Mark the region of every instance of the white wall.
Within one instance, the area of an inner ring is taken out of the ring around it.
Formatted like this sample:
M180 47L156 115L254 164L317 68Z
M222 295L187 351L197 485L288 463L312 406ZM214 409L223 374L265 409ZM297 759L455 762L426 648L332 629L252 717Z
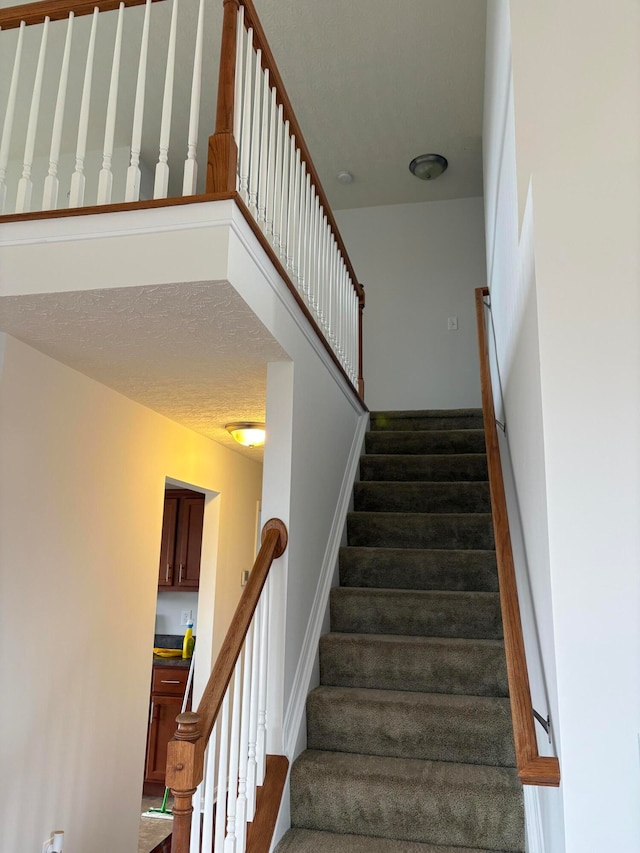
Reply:
M485 284L483 203L481 197L448 201L387 206L337 211L336 218L358 277L365 287L366 305L364 316L364 357L365 399L371 410L472 407L480 405L479 379L473 289ZM452 316L458 316L458 331L447 331L447 319Z
M2 765L12 770L2 781L2 850L38 851L53 828L65 829L65 848L102 853L135 850L143 772L157 585L157 566L166 476L206 492L202 582L211 602L216 585L235 584L254 553L255 508L261 488L261 466L171 422L7 336L0 390L0 575L2 604L0 681L6 688L0 718ZM204 620L201 612L198 635L211 645L212 613Z
M539 351L540 384L509 410L514 468L527 472L526 481L540 484L541 473L533 474L528 456L544 464L551 611L556 653L558 719L564 812L564 842L567 853L597 853L605 849L634 853L640 848L640 764L638 760L640 633L638 616L640 548L638 518L640 511L640 339L638 282L640 278L640 105L636 96L640 69L640 7L630 1L612 5L603 16L600 3L544 0L535 4L511 3L511 23L516 156L508 178L515 185L524 234L532 241L529 284L521 290L514 335L503 317L500 334L522 346L535 370L535 348ZM491 2L493 20L505 21L506 3ZM500 135L485 141L489 159L497 157ZM532 503L533 523L542 533L542 510ZM496 256L505 262L509 249L496 243ZM525 424L531 414L543 438ZM554 836L552 850L561 849L562 840Z
M540 727L536 724L540 754L558 754L560 746L557 729L558 713L546 502L545 462L542 421L532 211L530 203L519 239L513 98L508 7L501 0L488 6L486 83L485 88L484 165L488 273L500 376L494 371L493 380L499 419L507 423L506 439L500 432L503 465L533 705L544 716L550 713L555 740L551 749ZM537 817L529 797L537 798L547 853L563 851L562 790L537 788L526 797L528 827ZM496 354L490 335L490 349L494 359ZM503 395L500 400L500 381Z
M182 611L191 610L193 617L193 630L195 635L197 631L198 592L158 590L156 609L155 633L164 634L184 634L186 629L181 623Z

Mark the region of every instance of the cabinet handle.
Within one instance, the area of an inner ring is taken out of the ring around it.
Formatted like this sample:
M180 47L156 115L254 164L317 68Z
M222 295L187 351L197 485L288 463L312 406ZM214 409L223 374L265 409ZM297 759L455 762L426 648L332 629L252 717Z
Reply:
M169 576L170 566L169 562L167 562L166 569L166 574L165 579L168 584L169 581Z
M183 566L184 565L180 564L179 569L179 578L178 582L179 584L182 582L182 578Z
M180 680L161 680L161 683L164 684L179 684L181 683Z

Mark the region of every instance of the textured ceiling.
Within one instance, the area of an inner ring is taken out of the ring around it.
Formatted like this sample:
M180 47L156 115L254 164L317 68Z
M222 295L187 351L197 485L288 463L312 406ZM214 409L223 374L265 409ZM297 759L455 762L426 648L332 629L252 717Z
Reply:
M0 328L46 354L167 417L256 460L262 459L262 450L241 448L223 428L227 422L242 420L264 420L267 362L287 360L287 356L228 282L205 282L29 296L0 298Z

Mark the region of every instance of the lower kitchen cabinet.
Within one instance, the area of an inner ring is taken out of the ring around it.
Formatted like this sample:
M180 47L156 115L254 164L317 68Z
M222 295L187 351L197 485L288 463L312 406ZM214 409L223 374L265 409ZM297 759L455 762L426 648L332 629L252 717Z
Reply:
M159 783L164 786L166 769L167 745L176 732L176 718L180 713L188 675L188 668L153 666L149 724L145 769L145 783ZM189 699L187 710L191 707Z

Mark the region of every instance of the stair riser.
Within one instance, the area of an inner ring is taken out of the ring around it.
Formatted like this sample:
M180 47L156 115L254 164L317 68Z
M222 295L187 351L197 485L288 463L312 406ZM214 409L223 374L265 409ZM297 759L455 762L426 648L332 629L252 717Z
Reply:
M485 439L483 430L445 430L443 431L421 431L412 432L380 431L368 432L365 441L366 454L445 454L468 453L485 453Z
M433 513L487 513L491 511L489 485L485 482L443 483L404 482L359 482L354 485L354 511Z
M372 431L447 430L483 429L483 418L481 410L468 410L464 412L442 411L405 413L391 412L379 412L371 413L370 422Z
M331 591L331 631L348 633L381 634L488 639L501 639L503 634L499 598L496 593L467 593L425 592L336 588Z
M491 516L487 514L466 515L437 515L401 513L354 513L348 514L348 545L353 546L426 549L489 550L494 549L494 542Z
M515 760L509 702L505 699L483 699L476 697L455 702L453 697L407 693L385 695L385 691L365 691L369 695L363 698L364 691L328 690L321 688L309 694L307 705L307 747L311 749L441 761L450 761L497 766L515 766Z
M494 551L425 551L404 549L361 548L345 547L340 549L340 584L344 587L365 587L390 589L498 591L497 572Z
M437 482L486 481L488 476L486 456L483 452L478 454L406 455L382 455L362 456L360 462L360 476L362 481L432 481Z
M467 695L504 697L508 695L505 658L502 644L490 641L463 641L426 639L418 643L400 637L386 638L365 635L327 634L320 639L320 683L324 685Z
M415 769L410 776L403 775L404 768L399 765L397 775L380 775L374 763L371 772L364 776L352 773L343 765L340 774L325 764L312 761L317 753L306 753L307 761L294 763L291 776L291 816L292 826L334 832L351 832L382 837L435 844L484 847L490 850L519 851L523 850L522 793L514 783L515 771L491 768L493 776L478 774L487 782L460 786L450 783L440 764L411 762ZM505 777L496 782L495 777L499 772ZM386 764L396 763L395 759L385 759Z

